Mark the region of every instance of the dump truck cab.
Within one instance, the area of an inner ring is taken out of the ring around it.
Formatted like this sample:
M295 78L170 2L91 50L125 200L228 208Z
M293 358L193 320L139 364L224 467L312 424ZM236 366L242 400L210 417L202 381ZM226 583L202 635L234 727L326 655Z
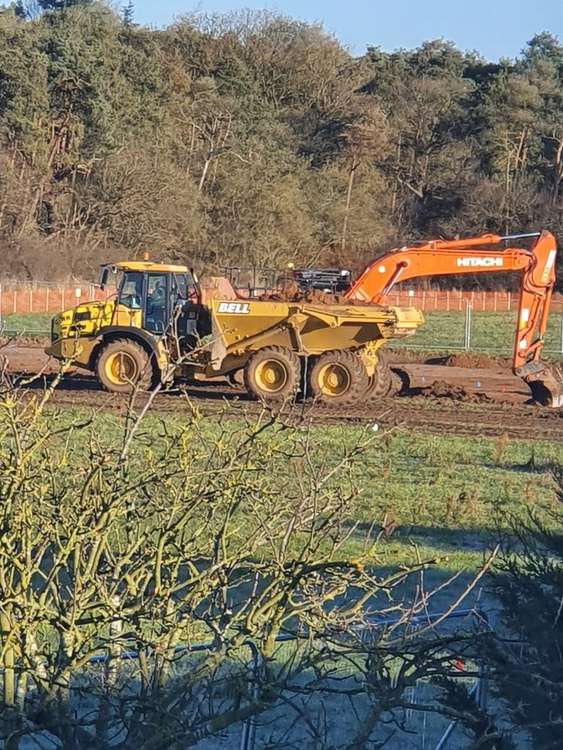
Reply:
M200 302L197 283L192 273L186 267L143 262L130 262L101 267L100 287L105 289L113 274L118 276L116 287L116 303L114 307L112 324L118 324L125 315L127 325L138 327L157 336L163 335L169 328L180 307L190 303L196 304Z
M81 304L52 318L51 343L46 352L58 359L70 361L73 365L96 372L103 385L109 390L126 392L133 381L149 384L163 375L173 359L178 360L182 353L194 347L197 340L209 332L209 318L201 300L198 282L193 273L185 266L153 263L148 261L130 261L101 266L99 287L107 293L107 299ZM140 367L147 374L141 378Z

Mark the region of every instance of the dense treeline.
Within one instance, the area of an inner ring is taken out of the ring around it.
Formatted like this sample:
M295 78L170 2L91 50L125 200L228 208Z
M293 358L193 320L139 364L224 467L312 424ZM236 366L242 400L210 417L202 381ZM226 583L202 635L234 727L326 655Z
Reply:
M42 1L0 9L0 245L3 274L42 278L73 274L84 276L103 259L151 250L154 256L214 269L231 262L264 265L330 263L358 265L383 250L412 238L498 231L504 233L547 227L558 233L563 221L563 45L549 33L536 34L516 61L489 62L443 41L429 41L417 49L386 53L376 47L355 58L321 28L267 12L188 16L162 31L134 25L131 4L121 17L101 3Z

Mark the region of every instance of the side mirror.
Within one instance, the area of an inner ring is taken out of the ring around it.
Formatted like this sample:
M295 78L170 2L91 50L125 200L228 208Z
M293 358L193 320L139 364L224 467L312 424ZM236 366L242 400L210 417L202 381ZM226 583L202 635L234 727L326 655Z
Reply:
M107 284L110 271L109 267L105 267L102 271L100 281L100 286L101 290L104 290Z

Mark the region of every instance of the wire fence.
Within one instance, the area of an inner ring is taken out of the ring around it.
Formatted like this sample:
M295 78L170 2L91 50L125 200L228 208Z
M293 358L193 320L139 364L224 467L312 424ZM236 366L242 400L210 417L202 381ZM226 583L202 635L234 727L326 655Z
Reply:
M0 315L35 315L59 312L77 304L95 300L101 300L106 298L106 293L101 291L98 286L90 282L79 282L73 286L62 286L58 284L45 282L29 283L0 283Z
M0 282L0 331L7 335L18 335L28 337L45 337L49 335L52 317L59 312L82 303L97 300L104 300L108 295L92 282L79 282L74 286L61 286L60 284L44 282L29 283L19 282Z
M425 325L418 330L415 336L392 342L393 347L430 352L479 352L496 356L511 356L519 295L509 292L423 291L403 290L389 295L386 302L393 305L418 307L425 313ZM84 302L106 299L107 293L88 281L71 286L42 282L34 284L7 282L0 284L0 329L4 334L35 338L49 337L52 316L60 311ZM563 359L563 296L557 294L553 300L543 353L550 358Z
M508 357L512 355L517 318L515 312L488 312L476 311L468 304L463 312L453 311L433 311L424 313L425 323L413 336L391 342L392 348L429 352L474 352L493 356ZM563 314L553 310L549 318L542 353L549 358L563 359Z
M404 289L402 290L394 291L385 297L385 304L400 306L411 306L426 311L462 312L469 306L476 312L508 312L517 310L519 303L519 293L510 291L444 290L426 290ZM552 297L551 309L554 312L563 314L563 295L557 294Z
M288 669L282 695L264 710L208 738L202 745L208 750L254 750L265 747L317 747L322 734L322 745L331 747L349 744L359 729L358 721L369 713L371 700L377 700L376 686L370 683L369 653L379 654L379 640L382 630L396 625L392 618L378 618L344 635L342 657L332 638L331 665L320 676L300 667L301 659L307 664L316 662L315 654L325 652L326 641L286 635L279 638L272 662L283 670ZM430 679L421 679L405 689L394 708L383 714L370 739L374 746L384 746L389 750L459 750L471 744L459 725L440 714L440 690ZM455 681L466 687L467 699L486 712L488 706L488 674L478 659L459 659L455 650L456 638L460 643L471 634L492 632L489 615L481 608L459 609L447 613L429 612L412 618L401 628L411 638L417 638L417 631L431 631L431 638L444 638L443 655L457 665ZM73 713L78 719L95 714L96 706L106 687L119 686L120 695L127 694L130 702L139 686L137 652L124 650L116 651L115 647L90 659L88 665L71 679L69 697ZM233 686L240 690L241 678L247 682L242 694L249 700L257 700L264 685L262 658L252 642L247 642L243 649L215 671L209 695L205 694L209 714L224 709L224 702L232 698ZM178 647L169 678L181 686L183 677L192 673L199 659L212 648L210 643ZM386 689L396 690L402 677L401 660L386 678L390 683ZM346 635L359 640L360 646L352 647L357 654L353 659L346 653L350 648ZM118 734L123 730L117 717L111 730ZM27 699L33 700L33 683L29 681ZM196 704L203 697L193 693L192 697Z

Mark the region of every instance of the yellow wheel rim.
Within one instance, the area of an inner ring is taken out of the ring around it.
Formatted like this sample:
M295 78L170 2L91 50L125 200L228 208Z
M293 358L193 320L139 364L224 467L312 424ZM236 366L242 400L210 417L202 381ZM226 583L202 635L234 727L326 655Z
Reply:
M282 390L288 381L288 373L286 368L283 363L276 360L265 360L256 367L255 374L255 379L258 386L261 390L270 393L276 393Z
M319 373L318 380L319 389L322 395L330 397L340 396L348 391L351 385L352 379L350 373L346 367L338 363L330 363L321 368Z
M117 352L108 357L105 367L105 372L107 377L110 382L116 385L122 385L134 383L138 375L138 368L135 360L128 352Z

